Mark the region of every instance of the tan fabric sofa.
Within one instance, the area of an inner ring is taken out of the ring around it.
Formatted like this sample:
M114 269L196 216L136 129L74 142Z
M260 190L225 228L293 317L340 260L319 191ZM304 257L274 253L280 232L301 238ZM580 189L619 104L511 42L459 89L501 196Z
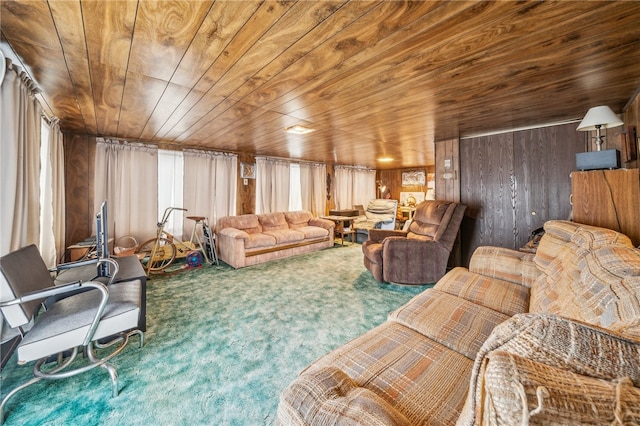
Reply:
M308 211L296 211L294 212L280 212L261 214L251 214L223 217L217 220L216 227L216 241L219 258L226 263L235 268L239 268L257 264L272 260L322 249L334 246L334 222L315 217Z
M640 424L640 250L634 249L628 237L613 231L564 221L550 221L545 224L545 232L535 255L496 247L481 247L473 255L469 268L454 268L431 289L426 290L389 315L386 322L324 356L305 369L281 395L276 422L283 425L323 425L346 424L374 425L573 424Z

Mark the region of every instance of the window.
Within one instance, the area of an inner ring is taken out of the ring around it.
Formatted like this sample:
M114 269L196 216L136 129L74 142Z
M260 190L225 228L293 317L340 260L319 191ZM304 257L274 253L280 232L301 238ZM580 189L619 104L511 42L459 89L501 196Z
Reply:
M289 196L289 211L297 211L302 210L302 199L301 186L300 165L295 163L291 163L290 166Z
M183 207L183 180L184 160L182 151L162 150L158 150L158 220L161 220L166 208L171 207ZM178 210L173 210L165 228L165 230L174 235L179 239L182 239L183 219L183 212Z

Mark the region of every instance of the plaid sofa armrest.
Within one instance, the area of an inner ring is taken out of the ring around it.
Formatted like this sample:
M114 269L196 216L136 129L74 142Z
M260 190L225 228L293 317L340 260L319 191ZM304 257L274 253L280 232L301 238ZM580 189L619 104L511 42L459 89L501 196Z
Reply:
M476 249L470 260L469 271L483 275L526 286L530 288L540 273L533 261L535 255L530 253L526 253L500 247L482 246Z
M476 356L471 378L465 409L458 423L460 425L470 425L479 423L482 417L483 382L486 378L484 367L487 359L497 352L505 352L579 375L601 380L612 381L627 377L634 387L640 387L640 341L623 336L605 329L553 315L551 314L517 314L495 328Z
M480 416L483 424L499 425L550 424L640 424L640 388L634 386L629 378L607 380L597 379L552 366L507 352L493 351L485 360L483 368L482 392L483 398Z

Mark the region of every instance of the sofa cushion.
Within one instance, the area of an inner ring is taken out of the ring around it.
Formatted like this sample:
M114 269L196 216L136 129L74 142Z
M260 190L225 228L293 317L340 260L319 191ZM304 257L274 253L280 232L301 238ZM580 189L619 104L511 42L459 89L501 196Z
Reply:
M640 337L640 301L638 297L640 290L640 251L634 248L613 244L589 251L573 250L569 245L558 251L558 257L547 266L547 275L539 278L533 286L530 311L554 314L618 331L630 335ZM593 244L593 240L582 238L586 233L572 239L589 245Z
M611 268L609 273L616 273L617 277L608 285L603 285L604 279L596 276L584 277L585 281L593 283L593 287L600 286L602 299L598 300L594 294L593 303L596 307L594 320L599 320L599 325L624 335L632 337L640 340L640 301L639 297L640 291L640 271L630 269L623 271L615 271ZM618 255L626 254L630 258L635 258L634 266L637 268L640 263L640 250L621 248L614 248ZM631 263L621 262L615 266L626 266Z
M611 245L588 252L579 260L578 264L574 266L565 262L552 262L550 267L551 275L538 283L540 290L532 301L532 312L551 313L603 327L640 338L640 301L637 296L640 292L640 250L618 245Z
M405 305L389 314L389 320L402 324L473 360L482 345L491 333L495 326L506 320L509 316L466 300L435 289L428 289L415 297Z
M331 366L342 371L351 378L356 387L364 387L376 394L405 416L411 424L455 424L465 400L473 361L422 335L416 331L395 322L386 322L324 356L315 362L304 372L312 375L324 368ZM321 403L308 395L298 394L297 398L306 400L307 404ZM343 423L339 422L326 424L350 424L345 418ZM282 398L287 398L288 389ZM310 424L302 422L298 424Z
M314 217L309 211L295 211L293 212L284 212L285 219L288 224L290 228L295 229L300 227L304 227L309 225L309 221Z
M410 225L408 237L428 237L437 241L439 236L446 228L455 208L455 203L444 201L434 201L432 200L417 207Z
M616 286L634 286L633 282L620 279L621 274L608 270L617 268L616 264L628 264L619 268L630 268L630 262L638 261L628 257L614 255L630 249L629 256L634 250L632 244L627 236L612 230L564 221L550 221L545 224L546 232L540 242L534 261L543 273L532 286L530 308L530 312L552 313L606 327L619 320L623 321L630 320L636 309L628 297L624 303L629 312L624 314L609 312L608 319L602 316L608 308L603 305L617 299ZM627 323L625 327L634 328L633 324ZM610 294L609 298L602 298L605 293ZM626 290L627 294L631 294L633 290ZM611 305L613 310L618 308Z
M562 250L569 246L572 251L578 251L582 253L609 245L621 245L629 247L634 247L627 236L612 230L566 221L555 220L546 222L544 226L545 233L541 240L537 249L534 261L542 272L548 273L548 268L553 261L556 260ZM580 248L584 250L577 250Z
M295 231L300 232L304 234L304 239L311 239L324 238L330 235L327 229L315 226L300 226L293 228Z
M361 425L377 425L398 426L411 424L404 415L398 412L382 398L366 388L358 386L346 373L334 367L325 367L312 374L302 374L289 388L282 396L278 409L278 419L280 425L300 424L311 424L334 425L338 424Z
M529 306L529 288L518 284L489 277L471 272L464 268L458 267L452 270L441 279L434 287L436 289L480 305L497 311L509 316L512 316L518 313L528 312Z
M533 261L534 254L522 252L502 247L480 246L475 250L469 264L469 271L489 277L514 283L528 287L531 287L541 273Z
M289 227L283 212L275 212L271 213L261 214L257 216L263 231L272 231L276 230L289 229Z
M276 244L276 240L274 236L261 233L251 233L247 235L250 238L245 239L244 245L245 249L254 249L274 246Z
M581 294L576 296L580 303L580 315L585 322L597 325L640 339L640 285L640 250L618 246L604 247L589 254L585 259L585 267L581 269L581 282L585 284Z
M265 230L264 234L271 236L275 238L276 244L281 244L294 243L299 242L305 239L305 234L297 230L290 229L286 228L287 229L274 229L269 231Z
M258 233L263 232L259 222L257 215L253 214L245 214L247 215L233 216L229 216L223 217L217 220L216 227L219 230L226 228L234 228L242 230L250 234L254 233Z

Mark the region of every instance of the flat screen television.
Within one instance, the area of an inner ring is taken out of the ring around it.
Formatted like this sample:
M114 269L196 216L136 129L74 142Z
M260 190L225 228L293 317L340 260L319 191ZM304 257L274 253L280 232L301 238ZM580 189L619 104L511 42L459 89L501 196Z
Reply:
M107 200L103 201L99 210L96 214L96 253L98 259L108 258L109 254L108 241L109 241L108 232ZM108 262L98 265L98 276L102 277L106 277L110 276L110 271Z

